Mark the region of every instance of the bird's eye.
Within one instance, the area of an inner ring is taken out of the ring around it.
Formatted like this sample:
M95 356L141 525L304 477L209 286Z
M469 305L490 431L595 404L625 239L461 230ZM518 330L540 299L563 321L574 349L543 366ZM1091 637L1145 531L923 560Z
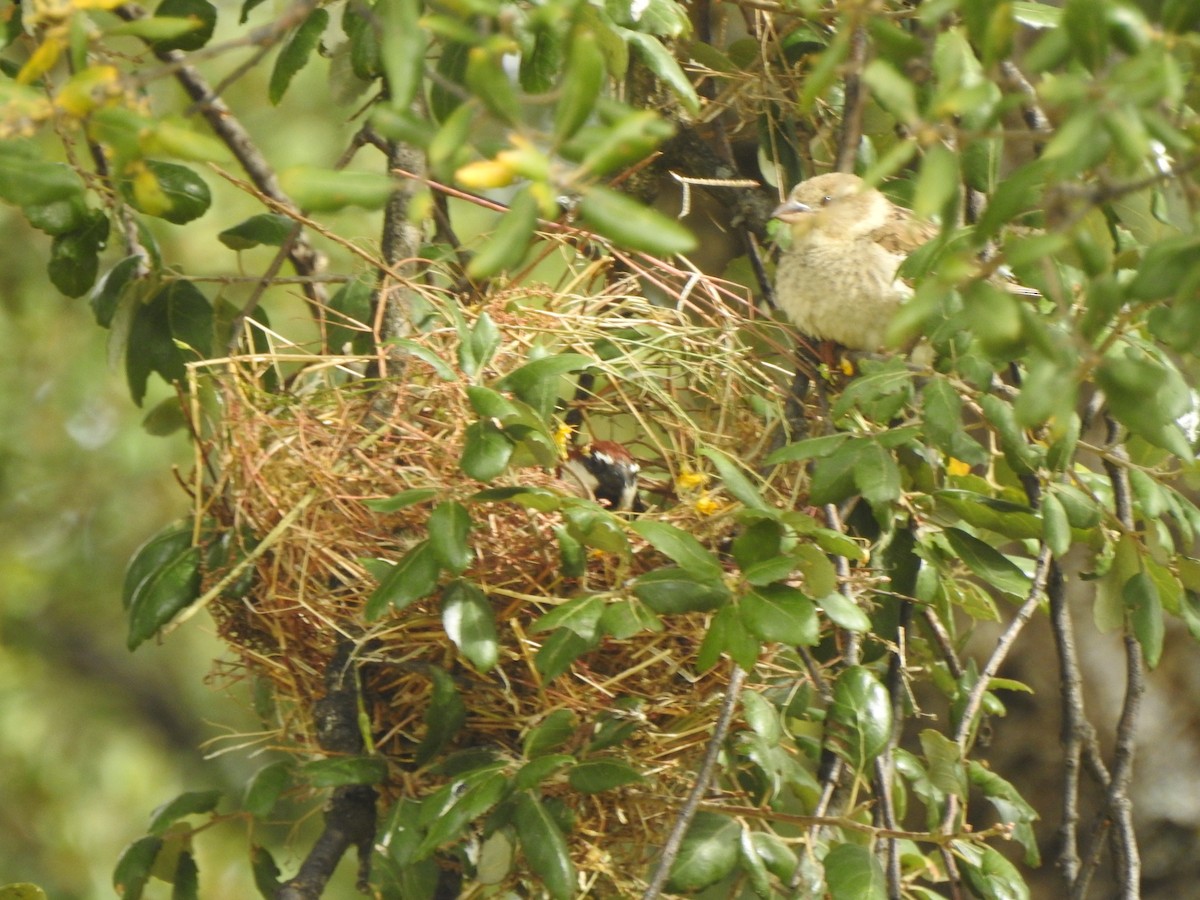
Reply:
M822 205L827 205L833 201L833 197L829 195L825 195L821 201Z

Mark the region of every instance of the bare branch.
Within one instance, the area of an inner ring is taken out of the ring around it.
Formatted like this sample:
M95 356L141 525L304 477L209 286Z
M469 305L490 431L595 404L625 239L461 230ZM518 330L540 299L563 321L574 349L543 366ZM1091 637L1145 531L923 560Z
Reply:
M710 738L707 744L705 759L696 775L696 779L674 823L671 831L663 847L650 882L643 895L643 900L655 900L662 892L689 826L699 808L715 772L721 748L732 720L745 677L744 671L735 664Z

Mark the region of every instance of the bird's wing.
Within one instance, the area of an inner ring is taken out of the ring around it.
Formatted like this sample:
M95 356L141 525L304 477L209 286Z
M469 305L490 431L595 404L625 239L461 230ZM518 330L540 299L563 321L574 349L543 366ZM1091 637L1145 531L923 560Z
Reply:
M892 253L907 254L926 242L936 235L938 230L937 225L916 219L909 210L893 206L892 214L886 222L870 234L870 239Z

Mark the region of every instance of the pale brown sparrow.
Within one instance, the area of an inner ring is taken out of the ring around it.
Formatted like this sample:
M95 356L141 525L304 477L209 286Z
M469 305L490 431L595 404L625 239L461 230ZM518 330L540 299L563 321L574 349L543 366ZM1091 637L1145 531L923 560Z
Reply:
M912 294L910 287L895 276L906 255L936 234L936 226L920 221L855 175L829 172L797 184L785 202L775 209L772 216L791 226L791 243L780 256L775 285L777 304L802 333L819 340L837 342L849 349L873 351L882 348L892 316Z

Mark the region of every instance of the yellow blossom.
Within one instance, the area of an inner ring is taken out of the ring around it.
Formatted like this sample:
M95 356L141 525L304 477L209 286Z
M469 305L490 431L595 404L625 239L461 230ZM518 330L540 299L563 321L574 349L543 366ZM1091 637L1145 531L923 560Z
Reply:
M696 472L686 467L681 470L679 475L676 480L676 487L679 492L687 492L695 489L704 487L709 481L709 476L705 473Z
M963 476L970 473L971 469L969 464L952 457L947 461L947 473L953 476Z
M567 458L570 439L574 433L575 427L565 423L560 423L556 428L553 436L553 440L556 447L561 458Z

